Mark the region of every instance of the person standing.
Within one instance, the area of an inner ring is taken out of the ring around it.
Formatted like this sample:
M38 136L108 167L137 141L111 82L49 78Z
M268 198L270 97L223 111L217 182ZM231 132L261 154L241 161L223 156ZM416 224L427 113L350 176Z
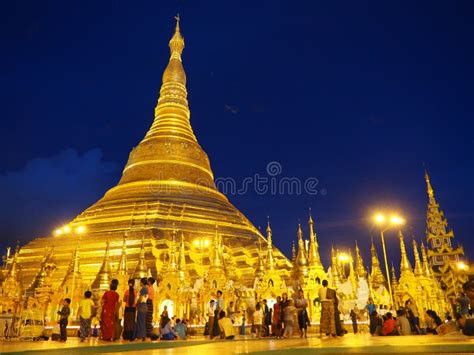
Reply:
M110 286L110 290L106 291L102 297L101 302L102 309L101 318L101 336L103 340L112 341L114 340L114 327L119 306L119 295L116 291L119 283L117 279L112 279Z
M319 291L319 297L321 304L320 334L321 338L323 337L323 334L330 335L336 337L335 312L335 304L334 299L331 295L336 292L328 287L328 281L323 279L322 286Z
M376 307L371 297L370 296L368 300L367 307L366 305L369 321L369 329L371 334L374 334L376 326L375 325L375 321L372 315L376 312Z
M91 335L91 329L92 311L95 307L95 305L91 298L92 296L92 292L87 290L84 294L84 298L80 302L78 311L77 316L79 317L80 325L80 341L82 342Z
M220 335L220 330L218 325L218 321L220 312L225 310L224 308L225 306L222 291L218 290L217 293L217 298L215 303L214 322L213 328L214 332L213 336L217 336Z
M296 310L295 306L294 308L293 300L289 299L287 301L287 306L283 308L283 316L284 328L284 332L283 337L288 338L292 337L293 333L294 325L294 314Z
M281 305L281 297L277 296L276 302L273 307L273 323L272 328L274 332L274 336L278 339L282 336L282 326Z
M307 326L309 322L308 314L307 311L308 303L307 299L304 298L304 293L302 289L301 288L298 292L297 296L295 299L295 306L297 310L298 322L299 327L300 331L300 337L304 337L307 338Z
M146 329L147 337L152 338L153 336L153 315L154 309L153 305L154 295L154 286L155 280L153 277L149 277L147 281L148 296L146 302L147 306L146 323Z
M285 309L289 304L288 294L287 293L283 293L282 295L282 299L280 305L280 310L281 320L283 327L285 326L284 317L284 311ZM283 329L282 331L282 336L283 334Z
M211 340L214 338L214 333L215 313L215 301L213 300L211 300L207 308L208 322L208 326L209 336Z
M269 308L267 304L267 300L265 298L263 301L264 306L263 310L264 316L264 336L269 336L271 331L270 326L271 328L272 320L272 309Z
M129 288L125 292L123 300L125 304L124 315L124 321L123 340L134 340L135 327L136 309L138 297L138 293L134 288L135 280L129 280L128 283Z
M263 315L264 317L263 311L259 302L256 305L256 306L255 310L253 314L253 321L256 337L259 338L261 337L262 333Z
M147 304L148 292L148 288L147 286L148 282L147 278L142 278L140 282L141 286L140 295L137 306L137 313L134 338L141 338L144 342L147 334L146 329L146 321L148 308Z
M71 299L67 298L66 297L63 301L63 306L60 311L57 312L60 316L59 324L60 328L60 341L66 341L67 339L67 332L68 318L70 314L70 307Z
M358 322L357 324L358 317L357 313L353 310L355 309L351 309L350 314L354 334L357 334L358 332Z

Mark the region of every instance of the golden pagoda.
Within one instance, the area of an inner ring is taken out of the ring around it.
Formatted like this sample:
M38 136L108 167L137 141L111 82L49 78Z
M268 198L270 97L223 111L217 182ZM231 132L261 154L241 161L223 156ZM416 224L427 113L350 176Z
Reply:
M151 275L157 279L162 278L161 271L167 268L170 251L176 248L177 241L173 239L174 232L179 233L181 238L177 271L180 282L186 280L193 285L196 281L205 279L213 285L224 277L246 287L253 287L255 270L259 255L257 241L264 243L265 239L258 230L215 186L214 177L207 154L198 143L190 123L190 111L187 98L186 77L182 61L182 55L185 44L178 16L175 31L169 43L170 57L162 78L162 83L153 121L149 130L139 144L131 151L120 180L117 185L108 190L102 198L73 219L61 233L32 240L15 254L15 265L21 268L21 284L32 295L46 277L50 277L52 290L57 290L71 272L71 257L74 253L79 236L77 230L81 228L86 231L81 235L80 279L91 289L103 291L113 274L113 270L119 271L122 280L126 279L128 271L135 278ZM277 268L275 273L287 280L292 264L277 248L272 247L272 257ZM48 259L54 256L54 266L44 259L45 250L55 246ZM193 243L205 240L215 243ZM171 268L175 269L174 259Z
M454 235L453 230L448 230L448 223L435 198L429 175L425 169L425 179L427 186L428 199L426 223L426 236L428 244L428 248L427 255L436 278L440 281L442 286L446 291L448 298L454 299L457 291L461 290L463 282L467 281L467 276L462 274L457 270L456 265L464 255L464 250L462 246L453 247L452 242Z

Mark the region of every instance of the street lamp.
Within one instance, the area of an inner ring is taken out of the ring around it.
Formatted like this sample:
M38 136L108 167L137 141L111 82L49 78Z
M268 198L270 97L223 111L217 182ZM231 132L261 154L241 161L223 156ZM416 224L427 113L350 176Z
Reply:
M388 286L389 291L392 303L394 303L392 290L391 285L390 273L389 272L387 256L384 236L384 232L391 228L403 225L405 221L400 215L393 214L388 217L381 213L376 213L373 218L376 225L379 226L382 245L384 257L385 268Z

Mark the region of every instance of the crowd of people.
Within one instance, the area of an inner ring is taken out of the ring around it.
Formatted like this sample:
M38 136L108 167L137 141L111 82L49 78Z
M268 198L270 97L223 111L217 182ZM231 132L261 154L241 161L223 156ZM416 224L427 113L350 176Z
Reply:
M154 295L154 278L141 278L139 288L135 290L135 280L130 280L122 300L117 292L118 283L115 279L111 281L110 289L104 293L100 301L100 315L96 314L98 309L92 299L92 293L87 290L79 304L77 315L80 325L79 333L81 341L85 341L97 329L92 329L92 320L98 315L100 320L100 336L103 340L112 341L122 338L130 341L152 339L172 340L188 338L188 320L178 319L174 316L170 318L166 305L160 315L159 332L155 332L153 327ZM415 303L408 299L397 311L383 305L375 306L372 297L368 299L366 310L369 320L369 334L382 336L461 333L474 336L474 279L463 284L463 292L459 294L453 311L454 317L449 314L444 314L445 322L434 310L424 310L423 324L421 324L419 311ZM257 338L265 337L288 338L294 335L295 330L299 331L299 337L307 337L307 329L311 324L308 311L309 302L304 296L303 290L298 290L291 299L286 292L276 298L276 302L271 306L265 299L255 304L254 311L249 314L242 312L241 335L246 333L246 316L251 327L251 334ZM240 312L235 309L234 302L229 302L226 309L222 291L217 291L217 296L207 304L207 321L204 334L213 339L217 337L230 340L236 337L236 317ZM319 329L321 338L341 336L348 332L344 329L340 304L336 291L328 286L327 280L323 280L318 296L313 302L314 306L320 305L321 309L320 325ZM65 298L59 312L59 341L66 341L68 320L71 313L70 307L71 299ZM360 311L352 309L349 314L355 334L359 332L358 325Z
M420 322L420 315L415 303L410 300L406 301L404 306L397 310L395 314L389 311L383 306L378 310L371 298L369 298L367 309L370 319L369 327L371 335L380 335L384 336L399 335L412 335L435 334L445 335L448 334L457 334L461 332L465 335L470 336L474 336L474 317L473 313L474 305L474 280L470 280L463 285L463 292L459 293L453 308L454 317L447 311L444 322L435 310L425 310L423 327Z

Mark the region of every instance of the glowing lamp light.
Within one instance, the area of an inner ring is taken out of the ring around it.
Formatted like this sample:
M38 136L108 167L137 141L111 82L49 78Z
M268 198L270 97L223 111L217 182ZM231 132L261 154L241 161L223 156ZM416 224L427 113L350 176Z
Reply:
M341 254L339 254L338 258L341 262L345 262L349 261L349 256L347 254L343 253Z
M69 233L71 232L71 228L67 225L62 228L62 229L64 233Z
M206 239L204 242L204 245L207 246L209 245L209 240Z
M381 224L385 223L386 219L384 215L379 213L375 215L374 218L375 223L380 224Z
M198 240L194 240L194 244L197 248L199 245L199 241Z
M82 226L80 226L76 228L76 232L77 234L81 234L85 232L86 231L86 227Z
M393 225L403 225L405 222L403 218L399 216L393 215L390 219L390 223Z
M59 236L63 234L63 230L60 228L59 228L55 230L54 233L56 236Z
M468 269L468 265L464 262L458 262L456 265L459 270L466 270Z

